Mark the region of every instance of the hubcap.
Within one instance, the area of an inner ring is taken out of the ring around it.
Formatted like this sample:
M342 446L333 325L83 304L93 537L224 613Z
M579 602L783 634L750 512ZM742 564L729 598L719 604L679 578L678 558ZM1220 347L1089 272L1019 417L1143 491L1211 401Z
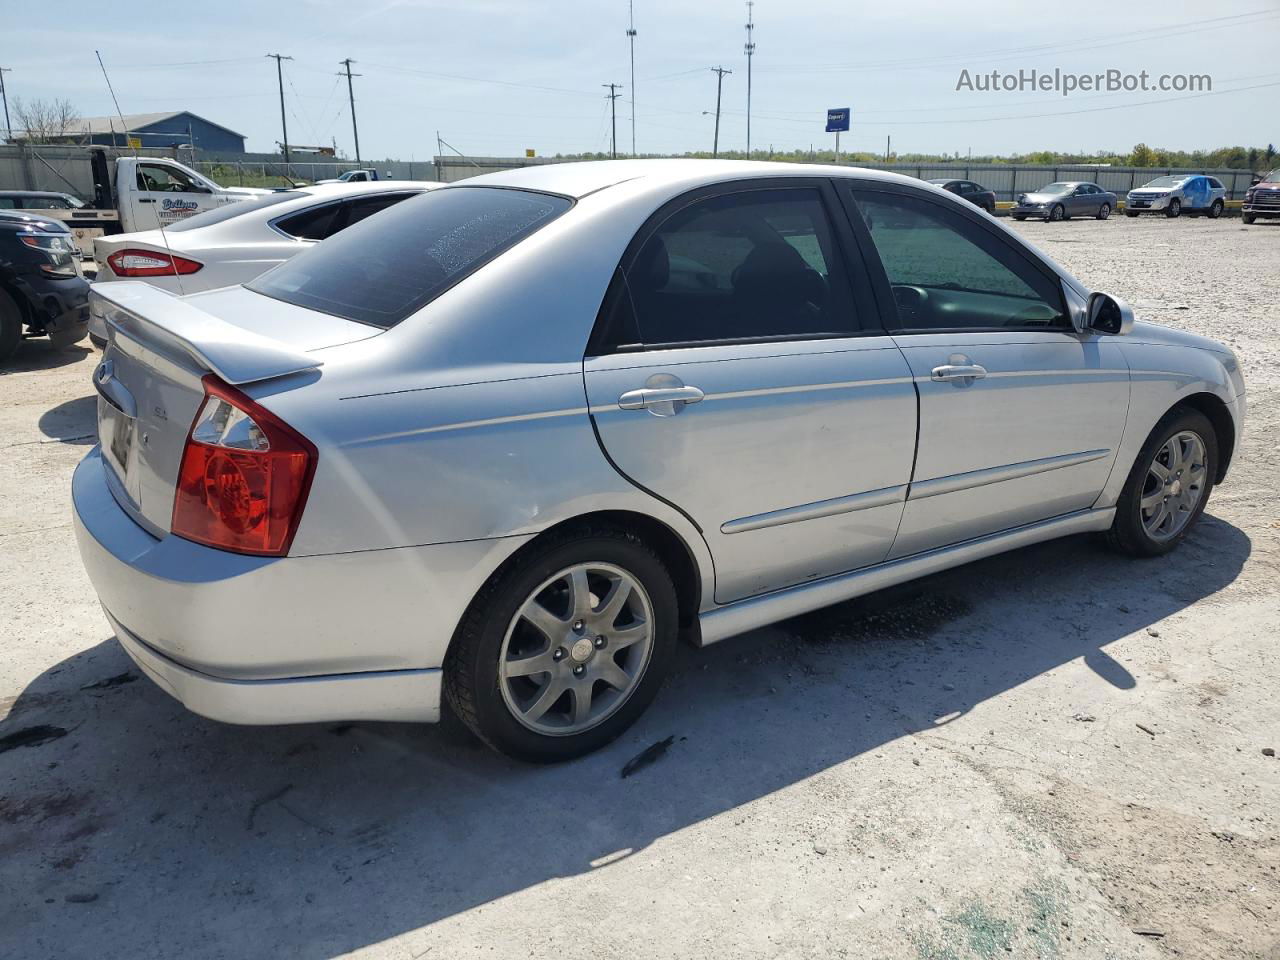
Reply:
M1162 542L1178 536L1190 521L1207 490L1206 451L1201 437L1191 431L1182 431L1167 440L1158 450L1149 466L1142 493L1140 509L1144 529L1153 540Z
M651 601L640 582L623 569L606 563L585 563L566 568L544 582L530 594L510 622L499 657L499 686L506 706L522 725L542 735L571 736L598 725L618 710L635 691L649 662L653 644L653 617Z

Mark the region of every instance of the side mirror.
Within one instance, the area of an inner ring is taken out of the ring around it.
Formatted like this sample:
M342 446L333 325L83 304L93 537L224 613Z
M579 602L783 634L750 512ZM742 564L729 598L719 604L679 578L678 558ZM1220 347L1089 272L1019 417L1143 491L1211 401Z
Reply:
M1086 309L1086 327L1094 332L1111 335L1121 335L1129 333L1132 329L1134 321L1133 312L1127 303L1106 293L1094 292L1089 297Z

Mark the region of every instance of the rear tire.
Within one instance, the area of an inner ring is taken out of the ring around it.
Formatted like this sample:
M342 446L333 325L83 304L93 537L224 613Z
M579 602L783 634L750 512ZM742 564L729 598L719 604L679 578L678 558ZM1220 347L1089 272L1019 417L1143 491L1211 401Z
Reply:
M1208 216L1212 219L1216 219L1220 217L1224 210L1224 203L1220 200L1215 200L1209 209Z
M6 291L0 289L0 363L8 360L17 350L21 343L23 330L24 318L19 306Z
M1100 207L1096 215L1096 219L1101 220L1108 220L1111 213L1111 208L1109 204L1105 203L1100 206Z
M1160 556L1174 549L1198 521L1207 504L1219 460L1217 439L1213 426L1205 415L1194 409L1175 407L1160 420L1144 444L1131 469L1117 504L1116 514L1107 539L1113 549L1137 557ZM1169 455L1174 447L1180 452L1177 458Z
M672 578L659 556L635 535L611 526L594 525L565 531L536 544L492 577L478 593L457 629L444 665L444 692L455 713L483 742L511 757L540 764L568 760L596 750L616 738L636 720L656 695L674 658L678 629L678 604ZM617 613L606 609L613 590L625 580L631 585ZM525 661L539 660L536 671Z
M1165 212L1167 218L1176 218L1180 216L1181 212L1181 201L1174 197L1170 202Z

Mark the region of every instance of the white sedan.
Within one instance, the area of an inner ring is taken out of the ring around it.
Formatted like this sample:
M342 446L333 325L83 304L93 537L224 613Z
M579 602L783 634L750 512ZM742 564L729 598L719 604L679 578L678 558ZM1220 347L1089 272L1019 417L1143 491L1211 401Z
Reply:
M247 282L319 241L403 200L440 185L426 182L397 181L312 186L270 193L258 199L223 206L184 220L164 229L95 238L96 283L137 278L175 294L183 295ZM90 315L90 335L100 347L107 337L102 318Z

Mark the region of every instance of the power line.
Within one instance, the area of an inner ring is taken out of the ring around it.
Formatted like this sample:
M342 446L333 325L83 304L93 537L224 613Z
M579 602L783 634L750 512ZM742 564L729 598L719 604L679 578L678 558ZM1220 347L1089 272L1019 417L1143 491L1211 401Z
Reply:
M721 110L721 97L723 76L733 71L720 66L708 68L717 74L717 93L715 115L715 130L713 144L713 158L718 157L718 140Z
M276 58L277 64L279 95L283 139L282 144L286 177L289 169L290 158L283 86L282 61L286 59L292 60L292 56L285 56L278 54L266 54L267 58Z
M610 103L611 125L611 159L616 159L616 101L620 95L616 91L621 88L621 85L613 83L606 83L601 85L608 88L610 92L606 96Z
M349 57L340 62L345 68L345 72L348 87L356 163L361 164L361 158L352 83L353 76L362 76L358 74L352 74L351 65L354 61Z

